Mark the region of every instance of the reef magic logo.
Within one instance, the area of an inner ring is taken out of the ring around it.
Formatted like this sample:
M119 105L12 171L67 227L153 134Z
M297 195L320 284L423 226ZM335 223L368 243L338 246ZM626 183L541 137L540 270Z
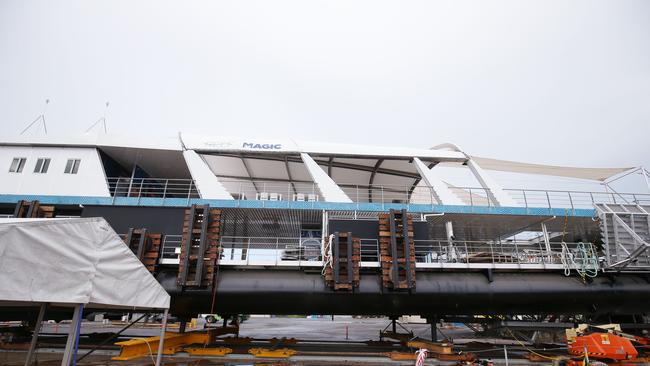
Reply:
M273 150L278 150L282 149L282 144L262 144L256 143L244 142L242 148L254 149Z

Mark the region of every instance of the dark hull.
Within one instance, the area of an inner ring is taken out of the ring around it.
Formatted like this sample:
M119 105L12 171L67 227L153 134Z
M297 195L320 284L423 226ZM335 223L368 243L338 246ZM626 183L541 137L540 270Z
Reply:
M214 295L214 311L223 314L334 314L389 315L416 314L424 315L541 314L636 314L648 312L650 301L650 279L646 276L628 274L611 277L600 277L586 284L578 277L566 277L561 274L535 273L495 273L491 283L484 273L448 273L417 272L417 289L410 293L398 293L382 290L377 275L362 275L359 289L353 293L334 292L326 287L320 273L309 274L301 271L259 270L236 271L222 268L219 274L218 287L214 293L210 290L179 290L174 273L160 273L159 280L172 296L172 312L176 314L210 312Z

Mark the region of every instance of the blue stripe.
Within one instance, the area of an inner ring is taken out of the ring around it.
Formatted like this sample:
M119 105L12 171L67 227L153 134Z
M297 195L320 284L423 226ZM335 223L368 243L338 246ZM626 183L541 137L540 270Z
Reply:
M114 197L60 196L34 195L11 195L5 194L0 196L0 203L8 203L13 204L20 200L37 200L44 204L118 206L165 207L186 207L192 204L208 204L213 207L230 208L265 208L288 209L360 211L382 212L391 209L406 209L412 212L431 213L441 213L484 214L507 215L554 216L593 217L595 213L595 209L587 209L520 207L499 207L477 206L443 205L389 203L349 203L288 201L226 200L198 199L137 197Z

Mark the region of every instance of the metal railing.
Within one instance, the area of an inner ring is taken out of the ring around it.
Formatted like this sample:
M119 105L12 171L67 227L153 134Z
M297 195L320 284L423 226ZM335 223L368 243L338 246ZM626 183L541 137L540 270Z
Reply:
M222 236L220 245L221 249L220 264L225 265L281 266L322 266L321 241L313 238L285 237L252 237Z
M162 264L179 264L179 260L182 240L182 235L165 235L162 242L159 263Z
M563 264L562 259L563 248L562 243L551 242L548 249L543 242L525 241L457 241L449 242L445 240L414 240L416 263L460 263L469 265L482 263L495 264L555 264L559 265ZM574 251L580 243L565 243L567 250Z
M197 187L192 179L170 179L148 178L132 178L110 177L107 180L110 194L114 197L132 197L181 198L189 199L194 198L200 198Z
M503 190L521 207L528 208L592 209L595 203L620 204L650 204L650 194L605 192L546 190L507 188ZM271 181L220 179L221 185L237 200L318 202L322 200L317 184L308 182L277 182ZM390 185L371 185L339 184L339 186L354 203L376 203L384 205L396 203L410 205L440 205L434 190L430 187L421 184L416 186ZM122 178L108 178L108 186L113 197L139 197L178 198L190 199L201 197L192 179ZM482 207L493 207L497 205L490 190L479 187L450 187L451 191L467 206Z
M574 254L582 243L566 243L550 242L548 249L544 242L526 241L456 241L450 242L446 240L414 240L416 268L482 268L489 267L496 268L563 269L568 267L573 269L564 256L569 252ZM220 241L220 255L219 264L227 266L253 266L272 267L276 266L311 267L321 267L323 263L320 240L313 238L285 237L261 237L223 236ZM181 235L165 235L162 244L160 264L179 264ZM380 250L378 239L361 238L360 242L361 246L361 267L379 267Z
M563 261L563 249L574 252L582 243L564 243L564 249L562 243L552 242L547 249L543 242L525 241L455 241L451 243L445 240L414 240L416 262L417 268L440 267L456 267L461 266L469 268L490 265L494 267L505 266L520 266L543 269L549 266L556 269L566 265ZM314 239L259 237L244 237L224 236L221 240L221 250L220 265L262 266L322 266L321 242ZM377 239L361 239L361 267L379 267L379 245Z

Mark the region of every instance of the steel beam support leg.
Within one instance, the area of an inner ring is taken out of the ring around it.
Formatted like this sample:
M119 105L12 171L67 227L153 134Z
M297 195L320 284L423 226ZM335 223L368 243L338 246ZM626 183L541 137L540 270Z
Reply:
M353 257L352 245L353 247L352 233L348 231L347 236L348 234L347 241L347 264L346 262L347 268L347 283L352 284L353 280L353 262L352 255Z
M335 232L333 238L333 243L329 244L332 246L332 253L333 275L333 280L335 284L339 283L340 269L340 260L339 253L340 249L339 247L340 243L339 236L339 232Z
M406 280L409 288L413 287L411 272L410 254L410 243L408 219L407 212L406 210L402 210L402 230L403 242L405 257L405 266Z
M397 253L396 227L395 216L395 210L391 209L389 218L390 236L391 251L392 263L391 268L393 288L397 288L399 285L399 263Z
M27 366L31 363L36 347L37 343L38 335L40 331L42 322L43 322L45 312L47 304L43 302L40 307L39 313L34 327L32 340L31 341L30 348L28 352L26 360L24 365Z
M211 206L207 205L202 206L203 215L203 219L201 227L200 242L196 267L195 282L197 286L201 286L202 281L203 277L204 258L206 249L206 245L208 233L207 234L208 227L210 220L210 207Z
M437 326L438 320L437 316L433 316L430 320L431 334L431 338L432 342L436 342L438 337L437 336Z
M164 348L164 344L165 334L167 323L168 314L169 310L165 309L163 314L163 318L162 320L160 338L159 345L157 353L155 366L160 366L162 361L162 357Z
M75 305L72 321L70 324L67 340L61 364L61 366L69 366L74 354L75 342L76 344L81 318L83 305L81 304Z

